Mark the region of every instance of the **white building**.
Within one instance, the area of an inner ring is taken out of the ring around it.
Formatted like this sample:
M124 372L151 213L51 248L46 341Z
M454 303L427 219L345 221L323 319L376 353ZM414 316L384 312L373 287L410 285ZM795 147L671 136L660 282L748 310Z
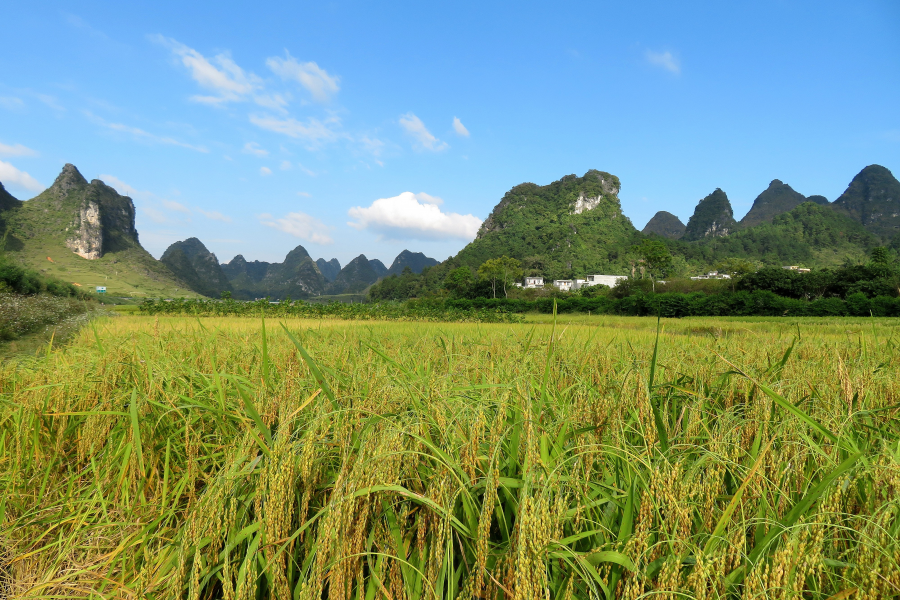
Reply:
M691 277L691 280L700 280L723 279L731 279L730 275L716 271L711 271L707 273L699 276Z
M596 285L605 285L611 288L616 286L621 281L627 279L627 276L604 275L588 275L585 279L563 280L554 280L552 285L562 291L572 291Z
M585 286L601 285L605 285L611 288L615 287L619 282L627 279L627 276L603 275L588 275L586 277Z
M544 285L544 281L543 277L537 276L530 276L525 278L524 288L542 288Z

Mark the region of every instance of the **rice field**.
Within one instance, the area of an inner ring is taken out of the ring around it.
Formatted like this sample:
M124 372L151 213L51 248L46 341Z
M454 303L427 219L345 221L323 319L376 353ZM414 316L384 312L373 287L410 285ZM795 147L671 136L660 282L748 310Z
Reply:
M308 599L457 598L471 599L674 598L876 599L900 596L900 322L887 319L663 319L605 317L541 317L519 324L432 323L125 316L96 320L65 347L0 365L0 598Z

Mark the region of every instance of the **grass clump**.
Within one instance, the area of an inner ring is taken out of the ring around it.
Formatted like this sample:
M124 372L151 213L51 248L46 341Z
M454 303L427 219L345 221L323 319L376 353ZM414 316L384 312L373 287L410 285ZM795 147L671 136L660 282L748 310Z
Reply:
M113 318L83 332L73 345L42 360L0 367L0 557L13 596L108 598L640 598L885 598L900 594L900 471L896 324L889 321L820 327L774 322L706 320L704 326L733 336L693 335L697 322L671 321L657 334L655 320L602 319L565 325L352 322L332 320L199 319L158 316Z

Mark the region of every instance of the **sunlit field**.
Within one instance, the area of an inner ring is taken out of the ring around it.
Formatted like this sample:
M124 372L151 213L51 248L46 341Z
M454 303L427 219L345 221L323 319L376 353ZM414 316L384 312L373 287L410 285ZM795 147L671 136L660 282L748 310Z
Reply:
M432 323L123 316L93 321L66 347L0 364L0 597L46 597L196 599L555 598L888 598L900 595L900 322L887 319L663 319L658 337L656 319L538 315L523 324Z

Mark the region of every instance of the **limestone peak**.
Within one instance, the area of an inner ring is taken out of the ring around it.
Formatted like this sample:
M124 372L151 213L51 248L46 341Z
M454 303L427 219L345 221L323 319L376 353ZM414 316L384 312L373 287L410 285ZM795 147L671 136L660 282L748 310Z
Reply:
M50 191L55 193L60 196L66 196L71 190L89 184L86 180L74 165L70 163L66 163L59 175L49 189Z

